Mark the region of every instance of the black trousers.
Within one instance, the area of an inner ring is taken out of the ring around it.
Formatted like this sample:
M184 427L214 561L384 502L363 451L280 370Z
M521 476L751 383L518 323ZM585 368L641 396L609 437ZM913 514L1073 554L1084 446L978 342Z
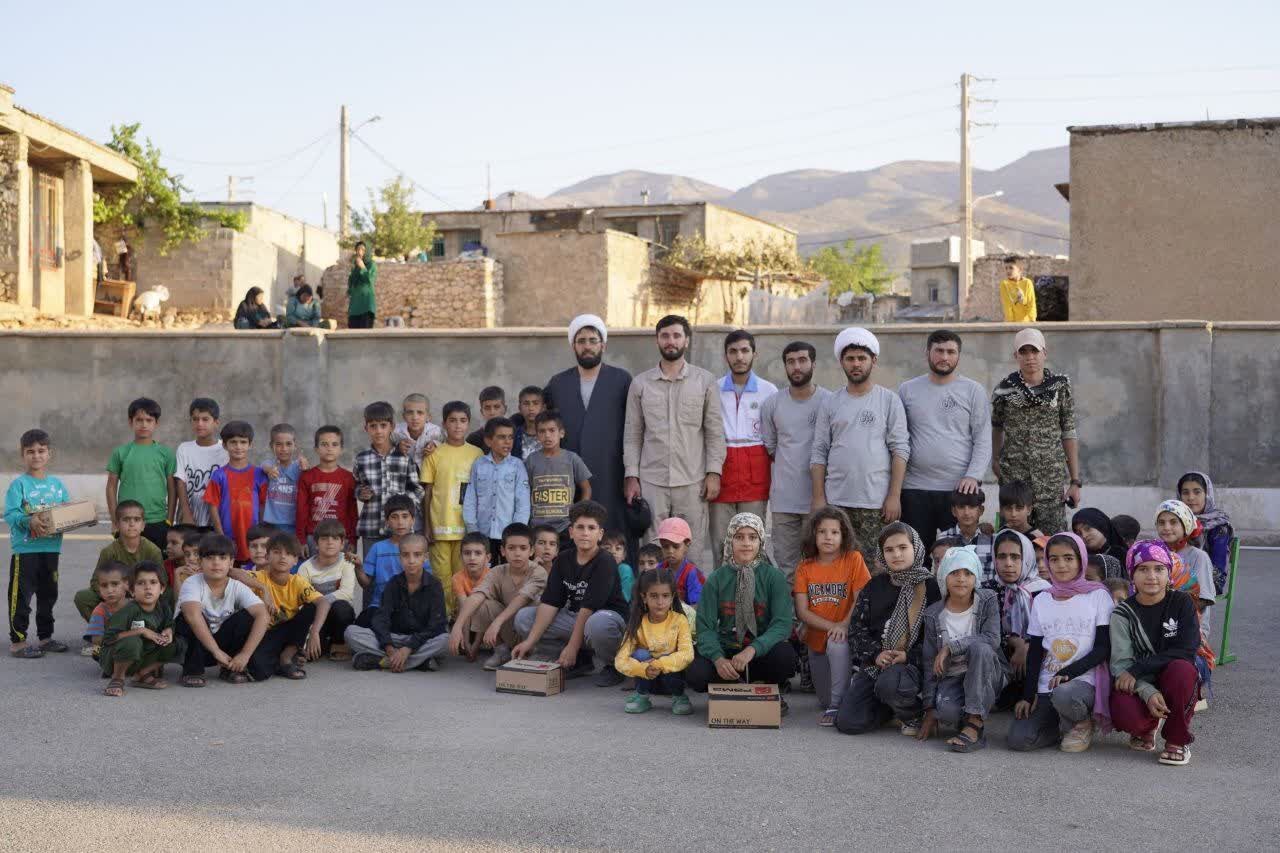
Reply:
M795 651L787 641L777 643L767 654L757 656L749 665L747 675L751 682L782 685L791 679L796 669L796 658ZM708 683L728 683L716 670L714 662L698 653L685 672L685 680L688 688L697 692L706 692Z
M157 546L163 554L165 552L167 543L167 535L170 525L166 520L161 522L147 523L144 527L142 534L143 537Z
M268 629L253 655L254 660L263 670L273 673L280 662L279 658L284 649L290 646L300 648L304 645L309 629L314 621L316 609L314 603L302 606L293 617Z
M226 618L213 635L216 646L227 655L234 656L240 653L251 632L254 620L253 615L246 610L241 610ZM187 640L187 649L183 664L183 675L203 675L205 668L214 665L216 660L195 635L183 614L177 618L175 633ZM269 668L261 667L258 655L254 653L244 671L255 681L267 680L274 672L274 664Z
M375 317L375 313L369 312L364 314L349 315L348 320L348 327L354 329L370 329L374 327Z
M36 620L37 636L40 641L51 639L54 628L53 609L57 599L59 553L44 553L12 554L8 592L9 606L9 634L11 643L27 642L27 631L31 612L30 601L34 594L36 601Z
M342 600L332 601L327 617L321 628L320 634L323 651L328 652L334 643L341 644L345 642L344 637L345 629L357 621L353 606L349 602Z
M915 529L922 539L926 552L931 549L939 531L948 529L956 524L950 505L951 491L903 489L901 495L902 521Z

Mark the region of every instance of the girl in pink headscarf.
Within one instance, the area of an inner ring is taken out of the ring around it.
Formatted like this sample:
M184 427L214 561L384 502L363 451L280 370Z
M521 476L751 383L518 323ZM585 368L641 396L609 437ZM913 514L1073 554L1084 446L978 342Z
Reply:
M1033 600L1026 638L1029 648L1023 697L1015 707L1015 719L1008 733L1009 748L1024 752L1057 743L1063 752L1083 752L1089 748L1095 729L1110 730L1110 674L1107 668L1110 652L1110 619L1114 604L1106 585L1085 579L1087 549L1080 537L1073 533L1058 533L1049 538L1046 548L1050 588Z

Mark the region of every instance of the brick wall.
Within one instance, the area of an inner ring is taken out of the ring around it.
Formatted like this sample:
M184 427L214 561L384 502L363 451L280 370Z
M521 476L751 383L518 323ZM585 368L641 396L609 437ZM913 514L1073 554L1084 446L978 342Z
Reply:
M379 263L375 287L378 324L383 326L387 318L399 315L407 326L417 328L491 328L502 324L504 308L502 265L490 258L475 260L437 261L426 263ZM320 282L324 288L323 317L337 321L340 328L347 325L347 304L346 283L350 268L349 255L344 255L341 261L325 270Z
M16 134L0 134L0 301L15 302L17 297L17 272L19 244L18 234L19 172L15 161L18 156L19 138Z
M999 286L1004 277L1004 256L988 255L975 260L971 290L967 299L963 299L962 319L968 321L988 320L1003 321L1003 311L999 296ZM1069 276L1070 259L1044 255L1023 256L1023 274L1033 280L1041 276Z

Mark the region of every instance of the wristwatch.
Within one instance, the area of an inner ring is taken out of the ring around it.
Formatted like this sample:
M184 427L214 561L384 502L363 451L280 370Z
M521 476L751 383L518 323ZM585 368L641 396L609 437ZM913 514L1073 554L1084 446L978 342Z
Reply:
M1083 484L1079 479L1072 479L1069 481L1069 485L1078 488L1082 488Z

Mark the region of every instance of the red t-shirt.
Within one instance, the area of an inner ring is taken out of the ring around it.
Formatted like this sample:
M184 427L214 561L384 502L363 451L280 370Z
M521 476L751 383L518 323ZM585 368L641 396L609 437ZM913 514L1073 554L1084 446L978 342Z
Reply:
M224 535L232 537L236 544L236 561L240 563L249 560L247 532L259 521L261 505L266 501L267 477L261 469L251 465L238 471L227 465L216 469L209 481L204 494L204 502L212 506L222 525Z
M328 519L336 519L343 525L348 543L356 542L356 525L358 512L355 495L356 481L351 471L340 467L330 472L325 472L316 467L311 467L300 475L297 487L297 502L296 529L299 540L304 543L309 535L313 535L318 522Z

